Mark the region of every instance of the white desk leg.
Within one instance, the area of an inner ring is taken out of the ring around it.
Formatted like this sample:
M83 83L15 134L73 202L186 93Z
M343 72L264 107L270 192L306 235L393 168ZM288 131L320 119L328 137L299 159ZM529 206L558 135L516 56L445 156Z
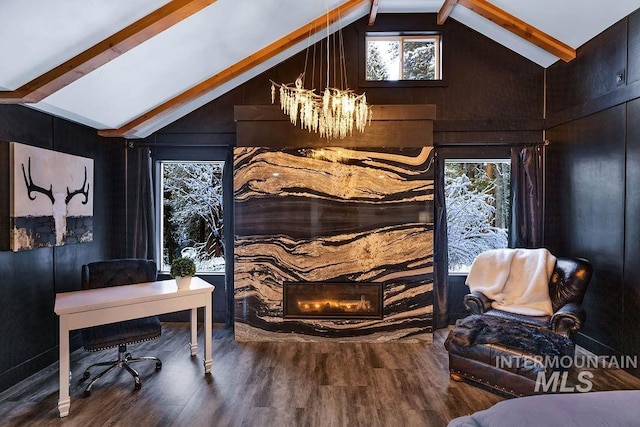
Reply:
M212 295L207 293L207 300L206 304L204 308L204 337L205 355L204 360L205 374L211 372L212 362Z
M69 413L70 407L69 384L69 380L70 358L69 353L70 349L69 344L69 332L67 316L63 315L59 319L59 392L58 409L61 417L66 417Z
M198 344L197 343L197 308L191 308L191 317L190 321L191 331L191 339L190 346L191 356L196 356Z

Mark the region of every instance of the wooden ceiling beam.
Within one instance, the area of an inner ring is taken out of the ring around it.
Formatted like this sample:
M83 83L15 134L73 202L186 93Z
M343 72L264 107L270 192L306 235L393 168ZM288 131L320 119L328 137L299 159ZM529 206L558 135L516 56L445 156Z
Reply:
M369 26L373 26L375 22L377 16L379 4L379 0L372 0L371 4L371 8L370 10L368 24Z
M451 13L453 9L458 2L458 0L446 0L443 4L438 13L437 18L437 24L442 26Z
M576 51L570 46L560 41L503 10L485 0L457 0L456 2L513 33L541 48L566 62L573 60L576 56Z
M275 56L303 41L312 35L330 26L352 10L369 2L371 0L349 0L336 8L328 12L328 19L326 14L321 16L307 24L216 74L140 116L132 121L117 129L109 129L97 131L99 135L105 137L135 137L138 129L146 127L151 123L165 117L183 106L208 93L223 84L235 78Z
M0 103L31 103L38 102L87 74L183 20L215 2L217 0L174 0L165 5L60 65L13 91L0 91Z

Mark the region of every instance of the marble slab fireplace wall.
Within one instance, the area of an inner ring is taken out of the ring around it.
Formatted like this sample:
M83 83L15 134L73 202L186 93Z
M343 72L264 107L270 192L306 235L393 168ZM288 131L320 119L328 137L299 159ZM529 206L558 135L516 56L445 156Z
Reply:
M279 341L296 340L319 341L329 339L375 342L392 341L432 341L433 285L433 191L434 167L432 147L426 147L358 148L323 147L299 148L238 147L234 151L234 202L235 256L234 260L235 336L239 341ZM292 319L283 317L283 286L284 282L337 282L341 283L380 282L383 288L383 319Z

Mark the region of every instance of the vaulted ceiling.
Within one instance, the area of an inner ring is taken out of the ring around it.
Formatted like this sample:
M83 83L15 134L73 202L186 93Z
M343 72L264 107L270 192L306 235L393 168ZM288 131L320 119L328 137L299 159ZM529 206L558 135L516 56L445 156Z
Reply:
M101 135L140 138L147 136L306 48L311 30L319 31L310 37L312 43L326 36L325 27L329 10L331 32L366 16L372 22L383 13L438 13L439 23L453 19L481 33L543 67L547 67L559 60L570 61L579 47L611 25L640 8L639 0L266 0L1 0L0 8L0 103L18 103L95 128Z

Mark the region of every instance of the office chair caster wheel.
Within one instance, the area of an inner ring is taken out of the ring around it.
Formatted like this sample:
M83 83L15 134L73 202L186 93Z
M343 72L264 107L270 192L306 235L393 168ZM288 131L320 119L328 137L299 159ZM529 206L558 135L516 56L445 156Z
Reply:
M162 362L161 361L157 361L156 363L156 367L155 368L156 372L161 370L162 366Z
M142 385L140 378L136 377L135 380L135 384L134 389L137 390L141 389Z
M91 395L91 391L89 390L85 390L84 392L84 396L87 397L89 397Z
M83 375L83 380L85 380L89 378L90 377L90 373L88 370L84 372Z

